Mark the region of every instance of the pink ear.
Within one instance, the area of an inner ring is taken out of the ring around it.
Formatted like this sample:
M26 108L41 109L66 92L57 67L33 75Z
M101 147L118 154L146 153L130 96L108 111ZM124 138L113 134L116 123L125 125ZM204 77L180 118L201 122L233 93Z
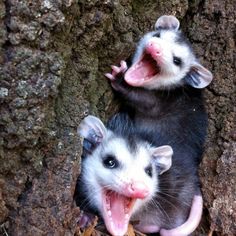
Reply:
M180 25L179 21L175 16L171 15L164 15L157 19L157 20L155 24L155 29L168 29L177 31L178 30Z
M194 63L196 64L193 64L190 71L187 75L185 79L187 83L193 87L201 89L202 88L204 88L210 84L213 78L213 77L212 73L200 64L198 63Z
M94 143L100 142L105 138L106 134L106 129L104 125L101 120L100 120L96 117L90 115L83 119L79 126L77 130L78 134L85 139L87 139Z
M155 161L155 165L159 167L160 171L159 175L160 174L161 174L168 170L171 166L172 165L172 161L173 149L168 145L164 145L166 146L161 146L153 149L152 157L153 157Z

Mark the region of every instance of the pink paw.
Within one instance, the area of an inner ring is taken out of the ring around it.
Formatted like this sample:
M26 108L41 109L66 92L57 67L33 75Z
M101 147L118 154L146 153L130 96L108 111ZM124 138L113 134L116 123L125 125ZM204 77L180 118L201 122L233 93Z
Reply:
M128 67L127 68L127 64L126 62L122 60L120 63L120 67L112 65L111 68L112 68L112 72L110 73L106 73L105 76L109 79L113 81L117 79L116 78L117 75L122 73L123 74L124 74Z

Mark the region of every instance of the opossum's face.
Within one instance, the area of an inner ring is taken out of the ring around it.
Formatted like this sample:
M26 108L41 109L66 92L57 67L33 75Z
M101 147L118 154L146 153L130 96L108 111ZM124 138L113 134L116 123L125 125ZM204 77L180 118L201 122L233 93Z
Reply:
M139 209L152 199L158 189L158 175L169 169L171 165L171 157L173 152L170 146L163 146L158 148L154 148L143 142L137 142L130 145L126 139L121 137L117 137L113 132L104 128L105 132L102 135L102 140L91 153L84 159L82 164L83 180L86 184L87 195L90 201L100 212L107 228L110 233L115 236L122 235L126 233L130 217L135 211ZM80 129L85 130L85 119ZM94 134L94 130L89 132ZM91 115L87 119L91 119Z
M187 83L196 88L202 88L208 85L212 79L212 74L206 69L198 63L189 45L186 40L178 29L179 27L179 21L173 16L161 16L156 23L156 30L145 35L138 44L137 50L134 56L132 65L126 72L125 77L125 81L132 86L143 87L150 89L163 89L180 86Z
M121 138L112 137L112 134L108 133L109 139L111 140L106 140L99 146L97 148L91 156L86 159L84 165L86 176L85 176L88 186L88 191L92 196L92 200L102 215L107 228L112 235L124 235L127 230L129 220L133 212L153 197L157 188L157 174L153 164L151 161L151 154L146 146L139 146L135 153L132 153L127 147L127 143Z

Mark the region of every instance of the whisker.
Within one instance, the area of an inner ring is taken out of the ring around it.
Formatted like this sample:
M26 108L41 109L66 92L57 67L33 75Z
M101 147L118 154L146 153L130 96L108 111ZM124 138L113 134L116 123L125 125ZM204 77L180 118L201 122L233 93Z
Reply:
M168 203L169 203L169 205L173 206L177 211L178 209L178 207L170 201L162 196L158 196L158 197Z
M159 208L161 213L162 213L163 217L165 215L170 223L171 221L169 215L167 213L163 208L160 203L153 199L152 198L152 202L155 206Z
M189 191L188 191L185 189L177 190L179 189L171 188L165 188L167 189L161 188L159 192L163 192L162 191L170 193L168 194L174 193L179 194L180 193L184 193L189 195Z
M190 207L190 204L189 204L182 200L184 199L181 199L181 200L176 197L171 195L172 194L168 194L164 192L159 192L159 195L162 194L176 200L182 204L186 205L186 206ZM161 197L166 200L168 200L163 197L163 196L159 196Z
M93 200L92 196L96 195L96 194L101 192L103 188L105 188L109 189L113 186L110 184L109 184L102 186L98 186L99 189L91 189L91 191L88 190L85 194L86 197L83 200L79 205L80 205L80 208L85 208L90 205L92 205L91 202L92 204ZM82 180L81 182L85 184L86 184L86 181Z

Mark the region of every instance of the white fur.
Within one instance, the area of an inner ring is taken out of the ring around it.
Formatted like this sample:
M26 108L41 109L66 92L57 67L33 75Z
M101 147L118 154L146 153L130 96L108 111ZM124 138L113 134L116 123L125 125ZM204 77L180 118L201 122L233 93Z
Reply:
M79 134L86 139L91 138L91 134L93 134L96 142L98 136L100 140L96 143L96 147L91 154L86 156L82 162L82 178L85 194L87 197L86 201L93 207L102 212L104 207L104 188L108 189L121 194L125 195L127 190L127 186L130 186L135 183L140 183L148 189L148 195L143 199L137 199L132 209L131 215L132 214L143 207L146 202L150 201L158 190L158 175L163 173L157 173L155 166L159 164L165 167L163 172L170 168L173 151L170 146L153 147L143 141L136 144L136 150L130 150L131 147L127 143L126 139L115 135L112 131L108 130L99 119L93 116L87 116L81 123L78 129ZM103 163L104 159L107 155L111 155L115 157L119 166L115 168L107 168ZM144 170L152 164L152 178Z
M145 46L147 45L147 43L153 36L153 35L157 32L154 31L150 32L144 35L140 40L135 53L133 58L132 63L133 64L140 60L143 54Z
M125 183L129 183L131 180L143 182L148 188L150 192L149 197L145 198L145 200L137 200L134 206L133 211L134 212L142 206L146 202L152 198L157 190L157 173L155 172L155 168L153 168L153 174L152 178L146 174L145 169L151 162L151 147L145 144L139 146L135 156L133 156L129 149L128 149L124 139L113 137L113 134L108 130L107 136L103 143L97 147L93 154L85 159L82 167L85 174L83 181L86 182L85 186L91 203L100 210L102 210L102 187L106 187L117 192L121 192L121 186ZM110 169L103 166L102 160L102 156L107 154L113 154L121 164L121 168Z
M170 86L182 85L183 81L181 81L186 75L190 70L191 66L195 63L196 59L190 48L185 44L180 44L175 41L177 32L172 30L161 30L161 38L152 36L157 32L151 32L145 35L141 40L137 48L137 53L136 51L133 61L133 65L140 60L148 43L151 41L159 44L162 51L161 61L157 59L159 65L161 69L161 73L156 76L154 76L152 80L143 82L143 87L150 89L171 87ZM182 59L182 67L177 66L173 62L173 55Z

